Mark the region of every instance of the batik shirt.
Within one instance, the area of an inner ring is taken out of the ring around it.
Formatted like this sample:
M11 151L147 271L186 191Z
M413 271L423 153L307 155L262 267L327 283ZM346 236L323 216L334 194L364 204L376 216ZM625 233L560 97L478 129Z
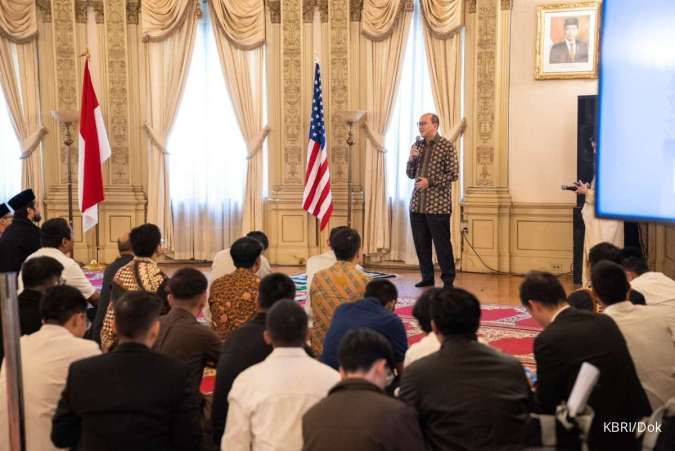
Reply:
M409 178L426 178L430 184L427 189L414 188L410 203L410 211L415 213L436 214L450 214L452 209L451 182L458 180L458 161L454 146L449 140L437 134L431 141L425 141L418 157L407 162L406 173Z
M310 288L310 295L312 304L313 326L310 335L311 346L316 356L322 355L324 340L334 313L338 306L343 303L356 301L364 297L366 286L370 280L368 276L356 267L354 263L339 260L331 267L320 271L315 274Z
M142 257L135 257L131 262L120 268L113 278L113 296L116 291L115 286L126 292L144 290L155 294L159 288L167 277L161 270L157 263L150 258ZM101 346L103 350L109 350L113 344L116 337L112 327L115 317L113 305L116 299L113 298L109 304L106 313L101 331ZM138 271L139 281L136 275L136 266Z
M210 290L209 305L211 311L213 326L221 340L225 339L244 323L253 318L256 314L258 291L260 278L247 269L238 267L234 272L224 275L213 282Z

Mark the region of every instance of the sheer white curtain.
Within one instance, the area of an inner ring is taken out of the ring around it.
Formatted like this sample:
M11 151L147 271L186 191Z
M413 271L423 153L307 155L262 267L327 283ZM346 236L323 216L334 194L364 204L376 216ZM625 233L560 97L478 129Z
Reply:
M199 22L192 59L185 88L174 125L169 136L167 148L169 154L170 188L174 225L174 257L178 259L212 259L215 252L226 247L239 236L246 169L246 144L240 131L226 86L212 29L212 22L204 7L204 14Z
M2 89L0 89L0 203L6 202L9 198L18 193L21 189L21 176L22 172L20 159L21 151L17 136L12 124L7 103Z
M400 83L391 120L385 138L387 182L387 194L391 207L391 248L387 258L391 260L401 260L410 264L418 264L411 233L408 209L414 182L406 176L405 171L410 149L418 134L417 123L420 115L429 112L435 112L431 83L426 57L423 30L423 16L419 3L416 2L402 70Z

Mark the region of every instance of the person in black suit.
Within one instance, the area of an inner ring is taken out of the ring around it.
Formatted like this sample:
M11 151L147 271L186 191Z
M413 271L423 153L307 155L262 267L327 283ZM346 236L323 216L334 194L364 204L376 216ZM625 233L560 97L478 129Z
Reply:
M35 195L31 189L27 189L10 199L7 203L14 211L12 223L6 228L0 239L0 273L7 272L19 272L25 259L40 248L40 229L36 224L42 219L39 208L35 201Z
M134 257L128 231L118 238L117 242L119 257L107 266L104 271L104 276L99 299L96 310L96 315L88 332L87 337L94 340L100 344L100 333L110 300L112 289L112 281L118 270L132 261Z
M156 295L145 292L128 292L115 302L115 327L120 343L112 352L73 363L70 367L65 387L53 418L51 438L54 445L59 448L80 446L84 450L106 451L177 450L193 451L199 449L201 432L199 423L200 405L198 394L188 383L190 372L186 365L170 357L155 353L150 350L159 332L160 302Z
M403 371L399 395L402 400L417 410L422 431L428 449L439 450L491 450L521 449L525 439L530 390L523 366L515 358L478 342L476 334L480 321L480 305L476 297L464 289L443 289L431 302L432 327L442 343L439 351L414 362Z
M249 367L261 362L274 350L271 345L265 342L263 336L266 326L266 312L277 302L283 299L294 299L296 291L295 283L287 275L280 273L273 273L264 277L259 284L258 309L256 316L233 332L223 345L217 368L211 417L213 430L213 439L216 444L220 445L225 429L227 416L229 408L228 395L237 376Z
M550 64L571 63L588 63L588 43L577 39L579 32L579 22L577 17L569 17L564 20L565 38L566 39L553 45L550 51L549 60Z
M572 308L567 304L565 292L557 278L550 273L540 272L529 272L520 288L521 302L544 329L535 339L534 352L537 368L538 383L535 399L536 409L542 413L554 413L558 405L568 399L582 362L587 362L597 367L600 372L599 380L588 401L595 414L589 436L589 445L592 450L605 450L610 451L638 449L639 444L632 433L608 432L610 422L636 422L651 413L649 402L639 380L625 341L617 325L610 317Z

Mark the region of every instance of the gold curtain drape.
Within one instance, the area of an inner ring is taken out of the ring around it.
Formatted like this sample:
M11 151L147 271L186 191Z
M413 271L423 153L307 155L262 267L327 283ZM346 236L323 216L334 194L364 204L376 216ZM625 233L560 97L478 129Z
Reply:
M264 122L265 62L265 12L263 0L210 0L209 4L214 22L213 30L219 53L224 76L242 134L247 144L247 171L242 216L241 234L263 229L263 200L262 196L263 176L263 155L261 151L270 130Z
M454 142L458 149L456 140L462 135L466 122L460 117L461 81L461 29L464 25L464 0L420 0L425 24L424 31L425 45L434 101L440 120L440 125L447 138ZM456 251L461 249L461 242L460 185L458 180L452 184L451 240L456 261L462 256Z
M406 44L412 16L412 12L403 7L404 3L399 0L365 0L362 18L362 32L366 38L367 66L367 116L364 128L369 139L366 144L364 192L365 200L365 227L363 241L363 252L367 255L381 253L390 247L390 226L386 189L386 172L384 139L393 106Z
M162 232L166 249L173 251L174 244L173 218L172 218L166 143L183 90L195 39L197 21L201 13L197 2L193 0L143 0L141 9L145 56L145 84L147 104L144 128L148 137L148 197L147 220L157 225Z

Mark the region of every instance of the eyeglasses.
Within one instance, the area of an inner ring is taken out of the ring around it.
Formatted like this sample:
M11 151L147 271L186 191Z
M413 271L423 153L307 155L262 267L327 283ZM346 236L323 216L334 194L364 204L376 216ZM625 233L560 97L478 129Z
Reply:
M421 122L417 122L417 126L419 127L420 126L429 124L429 122L423 121L419 121Z
M387 374L385 378L385 383L387 387L391 385L393 382L395 378L395 375L391 368L388 365L386 368L387 372Z

